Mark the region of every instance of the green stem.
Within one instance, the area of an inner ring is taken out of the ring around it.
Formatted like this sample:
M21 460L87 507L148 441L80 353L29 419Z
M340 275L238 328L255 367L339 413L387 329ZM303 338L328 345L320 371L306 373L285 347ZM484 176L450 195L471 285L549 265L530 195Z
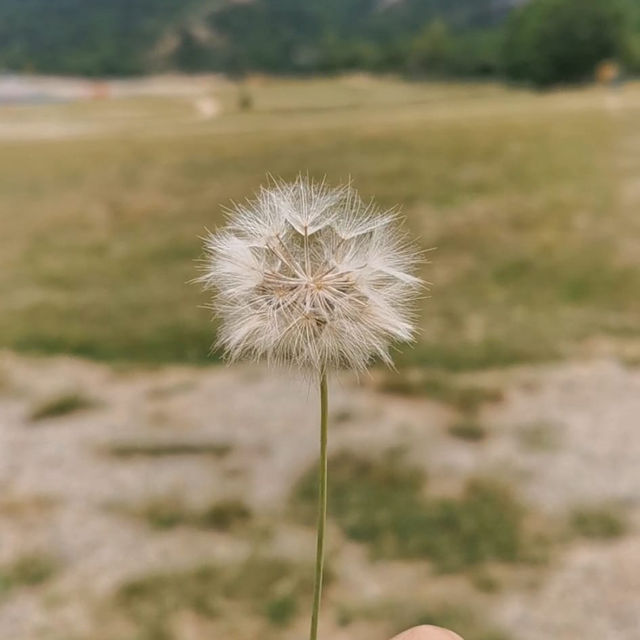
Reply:
M319 613L322 591L324 560L324 546L327 509L327 449L328 395L326 371L321 373L320 384L321 415L320 428L320 451L319 474L317 539L314 596L310 635L310 640L317 640L318 631Z

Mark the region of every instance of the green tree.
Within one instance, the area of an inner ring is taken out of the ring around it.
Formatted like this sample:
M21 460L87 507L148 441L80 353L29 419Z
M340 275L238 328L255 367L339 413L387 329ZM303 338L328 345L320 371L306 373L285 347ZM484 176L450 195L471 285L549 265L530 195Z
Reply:
M620 0L623 4L625 15L625 24L627 27L627 31L621 58L626 70L636 74L640 73L640 2L637 0Z
M625 42L624 13L622 6L617 0L534 0L513 13L507 23L503 53L505 73L513 80L529 82L541 87L562 83L571 83L583 81L591 77L597 64L606 59L620 57Z
M412 71L428 75L444 75L450 67L453 50L453 41L448 27L442 20L435 20L425 26L413 41L410 54L410 67Z
M622 57L623 62L626 69L633 73L640 73L640 31L629 34L626 40Z
M179 43L174 54L174 61L177 68L186 71L200 71L208 69L211 64L211 52L189 29L182 27L178 33Z

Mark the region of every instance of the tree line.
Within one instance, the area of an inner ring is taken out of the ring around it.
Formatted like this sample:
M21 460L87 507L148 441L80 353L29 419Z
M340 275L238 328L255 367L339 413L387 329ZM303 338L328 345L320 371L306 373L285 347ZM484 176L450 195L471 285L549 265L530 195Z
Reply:
M219 0L5 0L0 0L0 69L92 75L128 75L170 69L185 71L218 71L238 76L254 72L289 74L333 73L348 70L400 73L420 78L504 78L541 87L588 80L602 60L616 60L630 73L640 72L640 2L633 0L256 0L245 2Z

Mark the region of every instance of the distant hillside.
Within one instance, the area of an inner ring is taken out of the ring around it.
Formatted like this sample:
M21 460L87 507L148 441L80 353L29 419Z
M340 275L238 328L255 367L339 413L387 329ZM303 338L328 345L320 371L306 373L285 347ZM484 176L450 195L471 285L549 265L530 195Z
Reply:
M133 74L147 71L149 64L149 53L167 30L180 23L197 4L197 0L0 0L0 69L94 75Z
M279 72L306 72L358 67L378 69L395 69L411 67L415 39L421 38L426 49L443 47L442 28L448 37L463 33L471 39L466 56L482 53L489 60L491 33L504 19L512 7L527 0L250 0L0 0L0 70L93 75L124 75L166 69L225 71L235 73L256 70ZM429 35L427 30L435 24L437 29Z

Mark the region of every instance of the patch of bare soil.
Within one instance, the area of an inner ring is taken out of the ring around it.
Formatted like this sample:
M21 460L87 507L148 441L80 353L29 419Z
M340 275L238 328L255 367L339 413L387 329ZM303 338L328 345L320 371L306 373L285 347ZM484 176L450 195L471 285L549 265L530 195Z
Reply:
M315 389L282 373L251 367L197 369L170 367L154 370L125 370L67 358L32 359L5 352L0 359L0 569L26 557L50 557L55 564L49 580L28 582L0 592L0 640L95 638L95 609L126 580L155 571L242 558L253 542L248 535L180 526L158 531L126 512L151 501L176 496L195 511L220 498L241 498L257 514L278 523L294 481L313 463L317 452L317 399ZM485 407L479 417L488 430L488 438L477 443L451 437L446 428L456 416L452 409L426 399L385 395L344 375L332 385L331 449L371 453L401 447L409 463L425 467L434 486L457 487L470 475L498 476L514 484L526 502L558 519L578 505L615 504L626 511L631 524L626 536L612 540L569 542L538 577L485 598L487 613L517 640L635 640L640 628L640 534L637 528L640 500L640 372L605 359L486 374L505 391L502 403ZM472 593L462 578L433 579L422 564L371 562L362 548L331 533L337 581L327 596L331 608L343 593L356 593L372 601L443 588ZM273 539L274 550L299 559L313 557L313 531L284 523ZM327 616L326 637L356 640L383 638L386 632L358 623L342 630ZM298 624L279 636L286 640L304 632ZM193 623L188 638L210 638ZM55 400L81 396L84 401L68 404ZM42 407L55 407L43 417Z

